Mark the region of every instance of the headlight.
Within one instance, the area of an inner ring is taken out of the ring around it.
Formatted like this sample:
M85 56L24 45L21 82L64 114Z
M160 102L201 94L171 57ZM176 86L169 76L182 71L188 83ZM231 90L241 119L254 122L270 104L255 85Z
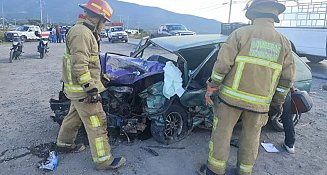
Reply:
M174 35L179 36L180 36L180 33L177 33Z

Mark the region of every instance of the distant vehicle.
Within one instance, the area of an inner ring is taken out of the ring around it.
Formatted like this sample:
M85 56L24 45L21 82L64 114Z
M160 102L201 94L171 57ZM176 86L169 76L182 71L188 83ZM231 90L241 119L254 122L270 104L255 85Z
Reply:
M100 35L101 38L105 38L108 37L107 32L106 30L101 30Z
M121 26L113 26L109 28L108 37L109 42L113 43L117 41L129 42L128 41L128 34L125 32L123 27Z
M39 26L29 25L22 25L24 26L20 26L14 31L9 31L4 33L4 37L5 41L12 41L13 37L13 34L16 33L20 36L23 41L30 40L37 40L38 38L35 34L35 33L37 30L40 34L41 32L41 30Z
M132 30L134 29L128 29L126 30L125 31L125 32L132 35L136 35L139 34L139 30L134 30L136 29Z
M196 33L187 29L184 25L180 24L162 24L164 25L160 25L159 29L154 33L153 33L149 36L152 38L160 37L171 36L175 36L192 35L196 35Z

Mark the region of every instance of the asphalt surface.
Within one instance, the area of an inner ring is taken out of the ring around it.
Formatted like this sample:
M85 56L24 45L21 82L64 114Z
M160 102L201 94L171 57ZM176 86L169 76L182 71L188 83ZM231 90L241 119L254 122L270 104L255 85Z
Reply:
M126 175L196 175L195 171L201 164L206 162L208 149L208 142L210 138L210 131L199 129L195 129L186 139L168 146L184 148L182 149L166 149L152 148L159 156L149 153L140 147L162 146L151 138L143 141L136 140L131 143L127 143L126 139L110 138L112 145L112 153L116 156L124 155L127 159L127 165L120 170L99 172L94 169L89 149L79 154L60 154L58 168L53 172L45 172L37 168L38 163L47 153L48 149L56 139L60 127L48 117L53 115L48 102L50 98L57 98L61 85L60 81L61 73L61 63L65 45L61 43L50 43L50 54L44 59L39 59L36 51L37 43L33 42L25 43L24 52L20 60L8 63L10 44L4 44L0 45L0 147L0 174L79 174L103 174ZM309 64L312 69L314 77L310 96L314 99L314 107L309 113L303 114L296 128L296 154L290 155L281 147L284 137L283 133L272 130L269 125L263 128L261 141L272 143L279 149L280 153L267 153L261 146L253 174L260 175L305 175L309 174L322 175L327 175L327 153L326 149L327 137L327 92L321 89L322 85L327 83L327 61L317 64ZM128 55L133 49L137 40L130 43L118 43L112 44L103 39L102 46L102 52L109 51ZM237 148L232 145L227 174L233 174L235 170ZM241 126L236 126L232 139L237 139Z

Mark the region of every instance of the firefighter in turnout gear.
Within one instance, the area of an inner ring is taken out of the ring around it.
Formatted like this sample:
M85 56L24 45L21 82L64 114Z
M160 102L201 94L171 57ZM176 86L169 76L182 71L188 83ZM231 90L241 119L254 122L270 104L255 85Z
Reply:
M78 21L75 26L71 28L67 35L66 42L66 50L63 61L63 70L64 94L72 101L68 115L64 119L59 132L56 145L59 151L72 152L81 151L83 147L74 144L78 130L83 123L86 130L94 163L97 170L113 169L118 168L124 165L126 161L124 157L114 158L110 151L109 141L106 128L107 128L106 115L102 107L100 94L105 89L100 79L100 72L101 72L99 56L99 38L98 34L103 27L105 22L110 20L113 10L105 0L91 0L86 4L79 5L85 10L85 15L80 15Z
M285 6L277 2L277 0L255 0L247 6L246 17L253 21L252 25L240 28L234 31L220 49L217 60L214 65L211 76L207 83L208 87L206 95L206 100L208 104L213 104L214 118L211 139L209 143L209 152L207 164L202 166L198 171L200 174L215 175L226 174L226 167L230 150L230 142L234 126L241 118L242 128L239 139L239 147L237 155L237 171L239 175L247 175L252 173L253 168L258 152L261 129L268 121L268 112L270 108L280 110L287 94L294 81L294 73L295 69L289 40L276 31L274 27L274 22L279 22L278 15L285 11ZM211 94L218 93L219 99L211 100Z

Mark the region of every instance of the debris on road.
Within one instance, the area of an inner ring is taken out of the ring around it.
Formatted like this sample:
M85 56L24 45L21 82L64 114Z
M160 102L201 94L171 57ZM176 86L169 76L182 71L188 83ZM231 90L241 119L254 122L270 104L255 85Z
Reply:
M161 146L148 146L146 147L152 148L165 149L185 149L185 147L175 147Z
M261 145L267 152L272 153L277 153L280 151L271 143L261 143Z
M159 156L159 154L157 152L150 148L140 147L142 149L155 156Z
M58 155L56 151L52 151L50 152L49 153L49 157L45 160L40 163L39 168L40 169L48 171L54 171L56 168L58 164Z

